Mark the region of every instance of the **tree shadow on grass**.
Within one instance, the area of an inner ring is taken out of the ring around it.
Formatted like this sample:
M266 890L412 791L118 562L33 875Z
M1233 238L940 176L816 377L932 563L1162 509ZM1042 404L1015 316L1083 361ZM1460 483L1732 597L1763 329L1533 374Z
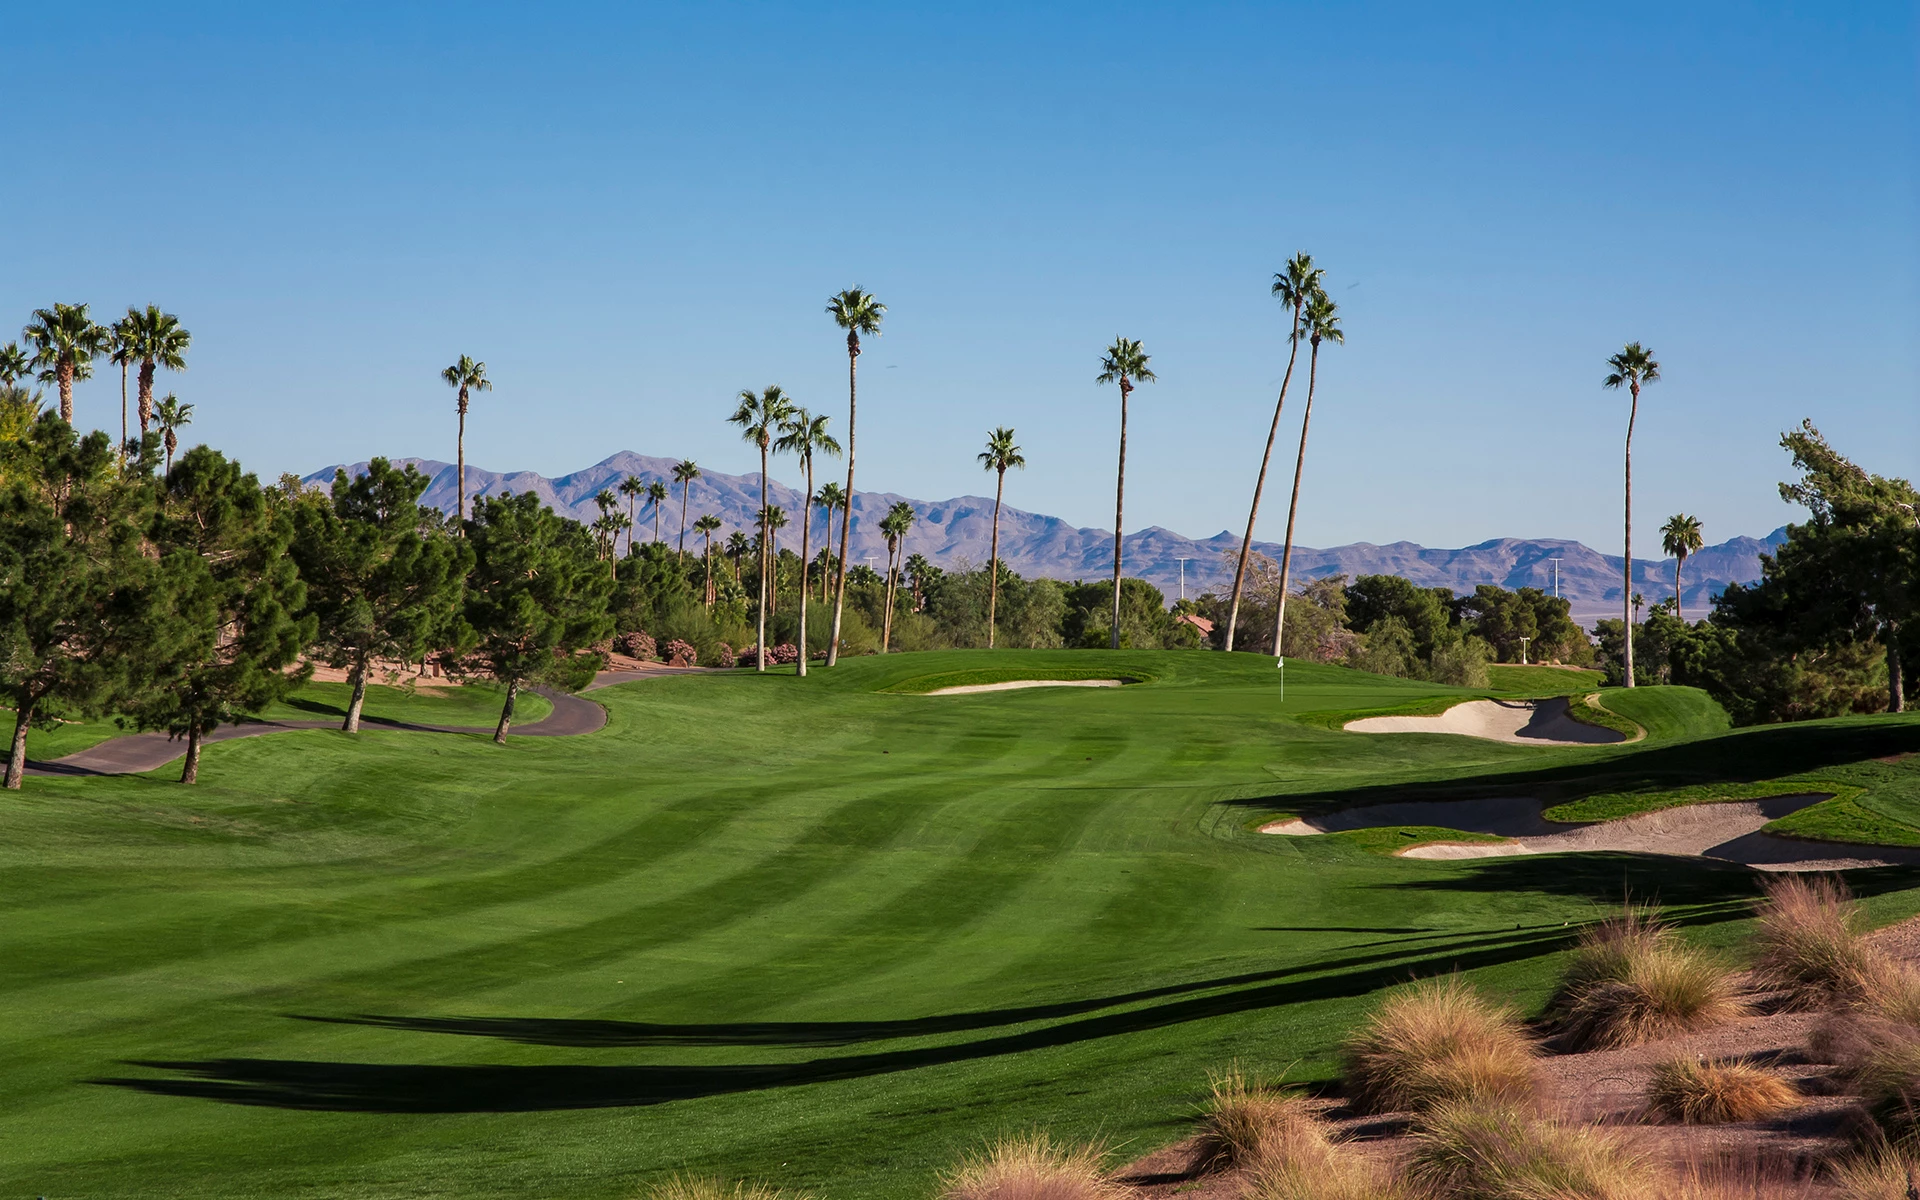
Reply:
M92 1082L160 1095L300 1110L414 1113L538 1111L648 1105L712 1096L874 1076L1057 1047L1314 1001L1358 997L1413 977L1499 965L1556 951L1568 943L1575 930L1537 927L1463 940L1459 946L1423 949L1412 954L1360 956L1357 960L1309 964L1264 975L1310 974L1314 977L1235 986L1243 975L1183 987L1226 989L1004 1035L939 1046L906 1048L793 1062L726 1065L413 1065L246 1059L135 1062L131 1065L175 1073L170 1078L104 1078ZM655 1045L661 1026L621 1022L567 1022L506 1018L480 1020L372 1018L372 1024L431 1032L456 1032L543 1044L606 1046ZM955 1019L976 1021L1035 1011L1022 1009L911 1022L854 1023L847 1032L907 1027L889 1036L913 1036ZM706 1031L704 1044L740 1044L742 1029L755 1036L795 1026L663 1027ZM812 1023L805 1030L842 1023Z
M1387 890L1493 893L1529 892L1583 899L1596 904L1617 905L1627 900L1700 909L1697 914L1677 916L1682 922L1723 920L1751 914L1750 905L1762 895L1763 873L1741 865L1706 859L1646 854L1589 852L1461 860L1454 870L1438 875L1375 885ZM1920 887L1920 872L1909 866L1848 870L1843 877L1855 894L1863 897Z

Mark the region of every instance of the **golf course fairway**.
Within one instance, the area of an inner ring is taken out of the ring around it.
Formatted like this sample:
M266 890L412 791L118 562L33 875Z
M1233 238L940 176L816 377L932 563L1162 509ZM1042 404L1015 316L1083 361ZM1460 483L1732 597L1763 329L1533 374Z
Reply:
M1032 1128L1106 1141L1121 1161L1184 1135L1210 1070L1228 1066L1311 1084L1331 1078L1336 1043L1384 986L1457 967L1537 1012L1576 927L1631 892L1663 902L1693 938L1731 948L1743 932L1759 876L1741 866L1651 855L1603 854L1425 862L1390 855L1441 832L1387 828L1291 839L1256 832L1274 818L1387 800L1538 796L1560 820L1597 820L1682 802L1819 791L1835 798L1790 817L1803 836L1920 843L1920 717L1873 716L1735 731L1702 693L1676 688L1603 693L1605 707L1647 732L1632 745L1524 746L1459 736L1345 734L1341 723L1365 712L1430 713L1480 693L1308 664L1288 664L1283 703L1271 658L1209 652L950 652L854 659L807 677L745 671L648 679L591 692L610 716L600 733L492 745L485 735L301 730L209 746L195 788L173 777L37 778L0 800L5 923L0 925L0 1195L67 1197L626 1197L675 1172L764 1180L832 1199L932 1196L939 1171L995 1135ZM1849 874L1878 922L1920 912L1920 869L1886 868ZM925 696L937 687L1096 675L1139 683Z

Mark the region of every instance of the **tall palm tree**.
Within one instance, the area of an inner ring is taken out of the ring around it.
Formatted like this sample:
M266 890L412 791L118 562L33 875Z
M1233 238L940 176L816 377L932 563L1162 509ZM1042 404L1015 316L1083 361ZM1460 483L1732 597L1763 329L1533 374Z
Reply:
M886 580L881 653L890 653L890 638L896 590L897 564L905 538L917 516L909 503L901 501L893 504L878 525L885 538L888 552L888 571Z
M984 468L997 472L996 495L992 527L989 570L990 576L988 648L994 648L997 605L998 555L998 526L1001 513L1005 474L1009 468L1024 468L1026 463L1019 446L1014 443L1015 431L1008 427L996 427L989 434L985 449L977 457Z
M149 431L154 411L155 370L162 368L177 372L186 370L185 354L191 343L191 336L175 315L163 312L155 305L149 305L144 309L130 309L126 321L130 325L135 351L140 363L137 379L137 409L143 436Z
M629 519L627 529L630 555L633 547L633 528L637 521L635 507L637 498L646 493L647 485L639 476L628 475L618 486L618 493L626 498L629 510L627 515Z
M785 528L789 520L783 507L771 504L763 511L763 527L766 531L762 539L766 541L766 556L765 561L768 578L766 588L769 618L778 614L778 574L779 570L778 549L779 531Z
M121 421L120 457L124 461L129 430L128 387L129 368L138 358L136 325L138 310L129 307L127 316L116 322L109 329L111 342L110 361L120 367Z
M724 547L724 553L733 561L733 575L736 583L740 583L741 573L740 561L752 546L744 531L736 530L728 539Z
M805 491L800 509L801 527L801 574L799 592L798 637L798 675L805 677L808 667L807 609L810 589L809 570L811 510L814 497L814 457L816 453L834 456L841 454L840 444L828 431L830 418L824 415L816 417L803 408L797 407L782 426L782 435L776 447L782 452L796 454L803 468Z
M840 329L847 330L846 343L849 359L849 415L846 454L848 467L839 555L839 566L836 572L834 608L826 661L828 668L837 663L842 626L850 532L850 506L855 490L855 432L857 365L863 334L878 337L887 307L857 286L830 297L826 309Z
M1237 629L1237 617L1264 484L1297 354L1304 310L1309 299L1321 289L1322 270L1314 267L1310 255L1300 251L1289 261L1284 271L1275 274L1270 293L1290 310L1288 363L1283 377L1250 506L1249 518L1239 554L1231 596L1224 649L1233 650Z
M778 385L770 385L757 395L750 389L739 393L738 406L728 421L740 427L743 439L755 444L760 452L760 519L761 523L759 598L757 620L756 670L764 672L766 665L766 628L768 601L769 568L766 553L769 542L765 523L768 511L768 459L774 437L780 423L788 417L793 407L791 400Z
M1307 441L1317 382L1317 360L1322 341L1344 344L1337 306L1323 291L1318 291L1308 301L1301 322L1301 331L1307 335L1310 345L1309 391L1303 417L1298 453L1284 540L1274 644L1276 658L1283 662L1283 634L1290 573L1290 562Z
M664 481L656 480L648 484L646 497L653 510L653 542L657 545L660 541L659 526L662 506L669 498L669 487Z
M34 362L41 370L41 381L57 383L61 419L71 425L73 418L73 383L91 378L93 360L110 350L111 332L91 319L88 304L64 304L56 302L51 309L34 310L31 322L23 329L23 337L35 350Z
M675 465L672 471L673 480L682 486L682 509L677 551L682 561L684 560L684 543L687 526L687 508L691 483L701 477L702 473L695 462L691 459L683 460Z
M833 572L829 567L833 560L833 515L836 510L844 512L846 494L838 482L829 481L819 489L815 502L823 511L826 520L825 539L822 552L826 557L822 572L822 605L828 602Z
M710 606L714 598L714 591L712 581L712 537L724 524L717 515L705 514L695 520L693 529L705 538L704 560L705 568L704 603Z
M491 390L492 385L485 375L486 365L462 354L457 362L441 372L441 377L448 385L457 389L458 432L457 445L457 522L464 523L464 426L471 392Z
M1633 634L1635 615L1633 598L1631 540L1632 519L1631 500L1631 447L1641 388L1660 379L1659 366L1650 350L1636 341L1629 343L1606 361L1611 371L1603 378L1603 387L1616 390L1624 386L1630 390L1632 400L1625 444L1625 465L1624 580L1623 597L1624 619L1624 687L1635 686Z
M1677 514L1669 518L1661 530L1665 552L1675 558L1674 579L1675 616L1683 621L1681 593L1681 573L1685 560L1703 547L1702 527L1698 518L1687 514Z
M0 387L12 388L19 380L30 377L32 373L32 356L16 342L10 342L0 348Z
M1116 500L1111 649L1120 649L1120 637L1124 480L1127 437L1128 398L1136 383L1154 381L1156 377L1149 367L1150 356L1144 353L1140 341L1118 337L1105 353L1096 383L1117 383L1122 394Z
M181 403L171 392L156 407L155 418L163 435L163 445L166 457L166 473L170 474L171 462L177 447L176 431L191 423L194 405Z

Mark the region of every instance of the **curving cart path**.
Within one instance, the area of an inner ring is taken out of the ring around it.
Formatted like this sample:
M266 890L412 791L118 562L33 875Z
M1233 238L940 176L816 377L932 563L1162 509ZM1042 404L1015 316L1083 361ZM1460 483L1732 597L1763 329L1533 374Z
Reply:
M134 774L154 770L185 755L185 742L159 730L113 738L82 751L48 762L27 761L27 774L80 776ZM606 724L607 712L598 704L575 695L538 687L531 689L549 700L553 709L545 719L512 729L510 736L572 736L596 732ZM341 718L244 722L220 727L205 736L202 745L295 730L340 729ZM362 717L363 729L464 734L492 734L493 726L430 725Z

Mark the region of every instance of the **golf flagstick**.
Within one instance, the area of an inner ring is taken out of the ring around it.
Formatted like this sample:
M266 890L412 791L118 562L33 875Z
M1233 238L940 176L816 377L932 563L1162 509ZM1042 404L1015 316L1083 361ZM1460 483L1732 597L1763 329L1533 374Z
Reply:
M1285 699L1285 677L1284 670L1285 664L1284 655L1278 657L1278 668L1280 671L1280 700L1284 705Z

